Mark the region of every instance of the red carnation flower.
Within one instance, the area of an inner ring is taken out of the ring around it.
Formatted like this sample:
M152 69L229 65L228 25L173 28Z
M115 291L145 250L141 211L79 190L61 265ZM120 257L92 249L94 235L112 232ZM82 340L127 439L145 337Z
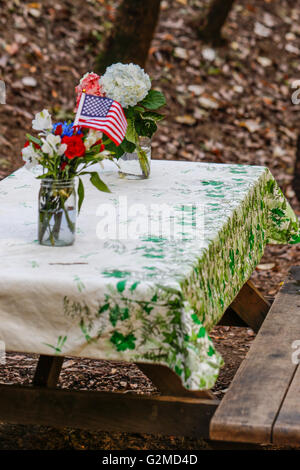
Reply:
M75 135L71 136L65 136L61 139L63 144L67 144L67 148L65 152L65 156L70 160L76 157L81 157L85 155L86 150L82 139L81 136Z
M66 166L67 166L67 162L62 162L60 167L63 172Z
M63 127L62 129L62 124L60 124L56 127L55 131L55 135L62 135Z

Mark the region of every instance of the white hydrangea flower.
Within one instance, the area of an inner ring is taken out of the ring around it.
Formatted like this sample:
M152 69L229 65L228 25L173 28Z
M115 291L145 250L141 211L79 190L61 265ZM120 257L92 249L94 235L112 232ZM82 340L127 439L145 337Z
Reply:
M49 133L46 138L47 139L42 139L43 144L42 147L42 152L48 154L50 158L51 157L55 154L54 153L58 154L59 156L63 155L66 149L67 149L67 145L65 144L61 144L61 138L58 134L57 136L53 134Z
M101 140L103 136L102 132L97 131L92 129L89 129L89 132L87 136L84 141L84 143L86 150L89 150L100 138Z
M21 154L22 152L22 156L24 163L25 161L25 168L29 170L30 170L35 167L39 164L39 155L34 147L32 143L31 142L28 146L23 148Z
M44 110L38 113L36 113L35 118L36 119L32 120L32 125L33 129L40 131L48 130L52 128L52 121L51 116L48 111L49 110L44 109Z
M103 86L106 96L120 103L123 108L126 108L130 106L134 106L145 98L151 87L151 83L149 75L145 73L141 67L133 63L127 64L117 63L108 67L104 75L100 78L99 83Z

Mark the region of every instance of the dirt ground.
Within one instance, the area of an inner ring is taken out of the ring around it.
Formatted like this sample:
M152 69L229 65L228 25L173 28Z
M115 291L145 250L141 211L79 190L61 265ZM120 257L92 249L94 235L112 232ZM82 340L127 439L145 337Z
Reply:
M299 105L292 105L293 81L300 78L300 0L239 0L234 6L223 32L227 42L221 49L212 49L198 40L195 27L196 19L208 2L203 0L163 0L159 24L151 47L147 69L155 86L166 94L168 105L165 113L166 117L153 141L153 158L266 165L270 168L297 214L300 215L300 205L296 198L291 185L298 128ZM0 106L0 180L22 164L20 152L35 112L47 107L59 120L71 118L74 105L74 87L85 72L92 71L96 55L114 20L116 1L92 0L55 0L36 3L15 0L0 1L0 78L6 82L8 104ZM202 441L169 437L157 437L134 434L91 433L84 431L67 429L58 431L52 428L33 426L16 426L1 424L0 429L0 449L198 449L207 446ZM133 390L139 393L151 393L155 391L152 385L135 366L101 361L78 360L67 357L60 381L62 387L104 390ZM212 340L226 361L214 390L217 397L222 398L256 335L249 329L218 326L211 333ZM264 257L251 278L266 296L274 297L285 277L291 265L300 264L300 246L267 246ZM37 358L33 356L9 353L6 366L0 368L0 381L8 383L28 383L32 377Z

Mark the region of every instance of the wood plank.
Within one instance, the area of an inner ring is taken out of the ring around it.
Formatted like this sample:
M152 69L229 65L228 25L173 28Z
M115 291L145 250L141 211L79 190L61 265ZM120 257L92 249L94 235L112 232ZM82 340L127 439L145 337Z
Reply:
M258 332L270 308L270 304L263 296L250 280L246 282L233 302L231 303L230 308L248 325L256 332Z
M272 443L279 445L300 446L300 369L298 365L296 372L283 403L278 416L274 424L272 436Z
M60 356L54 356L40 355L33 381L34 386L53 388L56 387L64 360L64 357Z
M158 364L146 363L137 363L138 368L148 377L163 395L182 397L196 397L201 398L214 399L214 396L210 390L196 391L190 391L183 387L182 383L179 376L169 368L166 366Z
M273 436L272 440L274 444L283 445L300 446L300 368L299 364L296 364L295 373L283 402L277 418L273 427ZM298 290L298 301L293 306L294 315L299 315L300 307L300 299L299 295L300 291L300 267L293 267L291 270L294 280L295 286ZM298 354L299 346L292 348L292 343L290 346L290 354L295 353L296 362L298 362L300 358L300 354ZM300 341L300 335L294 339Z
M296 281L296 276L300 276L299 267L296 275L294 270L289 274L289 279L278 294L255 340L211 422L210 431L210 439L219 440L258 443L271 443L272 427L296 367L291 360L291 345L294 340L300 338L300 308L295 309L295 305L299 305L299 286Z
M153 433L208 438L209 422L218 405L217 401L194 398L138 395L139 394L83 391L75 391L59 389L20 387L8 385L0 385L0 421L10 423L46 425L56 427L65 427L124 432Z

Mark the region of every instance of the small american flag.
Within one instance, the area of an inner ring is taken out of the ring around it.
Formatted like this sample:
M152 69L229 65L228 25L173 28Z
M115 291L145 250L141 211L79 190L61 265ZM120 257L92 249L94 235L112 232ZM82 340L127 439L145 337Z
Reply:
M74 126L78 126L90 128L103 132L118 146L124 139L127 128L127 121L123 109L119 103L109 98L82 93L75 119Z

